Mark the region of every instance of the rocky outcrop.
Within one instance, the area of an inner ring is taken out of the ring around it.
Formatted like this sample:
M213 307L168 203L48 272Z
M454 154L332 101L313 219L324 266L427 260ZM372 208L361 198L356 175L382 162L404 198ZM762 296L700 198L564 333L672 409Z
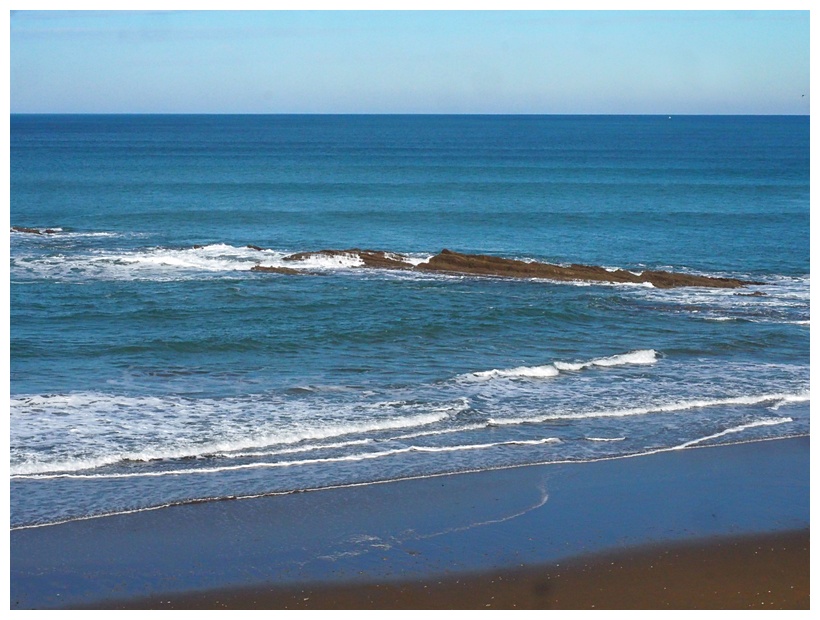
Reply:
M644 271L640 277L640 282L648 282L658 288L669 288L685 286L694 287L735 288L762 283L729 278L722 278L657 271Z
M610 270L602 267L576 264L565 266L536 262L531 262L485 255L463 254L445 249L425 262L417 265L410 262L403 255L386 252L353 248L345 250L323 250L315 252L304 252L287 256L282 260L295 262L307 260L312 257L358 257L365 268L393 269L512 278L533 278L557 281L580 281L614 283L647 283L659 288L690 287L734 288L761 283L729 278L721 278L653 270L635 273L621 269ZM253 270L285 273L284 268L256 266Z
M51 228L41 229L26 227L12 226L10 231L15 232L40 235L45 234L54 234L60 231Z
M610 270L601 267L575 264L565 266L480 255L461 254L446 250L417 266L417 270L496 276L527 278L540 278L561 281L585 281L615 283L648 283L658 288L668 288L688 286L726 288L736 288L755 283L736 279L722 278L649 270L636 274L622 269Z
M282 267L270 266L256 265L250 269L252 271L259 272L280 273L278 274L295 275L301 273L299 270Z

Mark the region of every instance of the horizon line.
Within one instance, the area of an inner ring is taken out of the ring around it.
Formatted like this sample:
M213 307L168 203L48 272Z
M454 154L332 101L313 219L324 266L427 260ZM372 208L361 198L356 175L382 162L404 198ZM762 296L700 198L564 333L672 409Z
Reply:
M707 112L688 112L684 113L664 112L504 112L10 112L10 116L662 116L672 117L680 116L810 116L810 113L787 112L755 113Z

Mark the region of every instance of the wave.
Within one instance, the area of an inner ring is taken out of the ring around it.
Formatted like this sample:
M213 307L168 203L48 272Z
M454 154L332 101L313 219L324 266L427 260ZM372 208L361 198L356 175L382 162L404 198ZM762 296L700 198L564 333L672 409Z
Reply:
M500 416L497 399L490 400L487 413L481 411L482 396L471 398L463 394L439 401L441 390L460 389L464 374L448 385L435 384L438 396L432 400L378 400L344 399L340 401L323 399L293 400L265 393L223 398L192 398L180 396L133 396L92 392L16 396L10 399L11 474L81 471L120 464L205 457L252 458L346 448L373 442L400 441L478 431L494 427L665 414L710 407L767 405L772 412L790 404L810 401L810 392L780 392L719 398L688 398L632 407L574 408L569 402L550 411L534 410L525 415ZM554 362L555 372L577 372L595 367L607 368L630 364L653 364L659 359L655 350L641 350L582 362ZM533 378L512 369L505 375L516 380ZM50 445L47 450L30 452L24 446ZM51 447L54 435L64 436L67 440ZM468 380L476 381L475 375L467 375Z
M80 254L66 254L42 256L12 256L11 273L18 277L76 280L89 279L103 280L172 281L194 279L206 277L234 276L255 271L278 271L282 273L308 275L357 269L363 266L362 260L355 255L315 256L296 262L282 260L291 253L273 250L239 247L223 244L211 245L180 249L158 247L145 249L116 251L101 250ZM402 276L417 279L428 279L437 275L403 272ZM412 265L424 262L426 256L405 257Z
M542 438L534 440L515 440L489 443L448 446L409 446L374 452L366 452L326 458L290 460L269 462L257 462L234 465L177 469L156 471L113 473L95 473L91 474L62 472L54 473L12 473L11 479L31 479L44 480L61 478L78 479L114 479L175 476L197 474L209 474L251 469L278 468L312 465L325 465L335 463L364 461L413 452L428 453L456 452L488 449L507 446L530 446L560 443L559 438Z
M285 467L366 460L411 452L448 452L483 449L506 445L539 445L545 443L559 442L560 438L514 439L498 442L437 446L415 445L345 455L270 462L260 461L235 465L219 465L212 467L200 467L202 460L194 467L129 473L84 473L101 467L153 461L170 461L190 459L257 459L367 446L373 447L415 438L469 432L488 428L538 424L557 421L636 416L678 412L715 406L752 406L770 403L769 410L775 411L785 404L810 401L810 393L805 392L794 394L768 394L717 399L696 399L637 408L563 413L513 418L490 418L480 423L471 423L439 429L421 430L385 436L380 439L355 437L345 441L326 441L337 437L352 434L416 428L436 424L462 410L467 404L445 406L432 413L364 423L332 424L303 431L290 437L263 435L250 438L246 435L236 440L213 441L193 446L113 453L99 458L72 458L59 461L22 463L10 467L11 477L43 479L71 477L82 478L109 478L143 476L160 476L198 472L204 473L259 468ZM755 427L788 423L794 420L789 417L776 417L744 424L717 434L691 440L680 445L685 447ZM621 436L610 437L586 436L586 440L593 442L616 442L626 440ZM397 402L379 404L383 406L402 404ZM292 445L302 441L310 442L304 445Z
M772 410L778 410L781 406L792 403L802 402L806 402L810 401L810 394L807 392L799 394L785 395L784 394L782 399L771 407Z
M658 359L656 350L638 350L623 354L574 363L557 361L550 364L535 366L524 366L507 369L493 369L485 371L481 371L459 375L459 379L476 380L486 380L502 378L519 379L540 379L554 377L565 371L578 371L596 366L603 367L612 367L624 365L647 365L654 364Z
M96 393L23 396L11 399L12 445L30 443L22 434L32 432L31 428L15 432L15 420L28 412L46 413L42 426L32 429L36 437L62 432L71 435L76 426L99 425L93 430L92 446L78 438L81 452L89 449L107 452L96 457L53 456L47 460L28 460L12 464L9 471L14 475L78 471L132 462L143 462L195 458L253 450L257 451L277 446L283 454L286 447L305 442L318 442L292 450L296 452L335 447L324 442L351 435L371 434L386 431L423 428L452 418L470 406L465 399L435 404L415 403L402 401L378 402L354 407L376 412L389 407L391 415L371 414L359 419L322 419L323 410L314 408L280 410L284 405L263 399L241 398L224 400L117 396ZM243 422L221 431L225 436L202 442L193 428L201 428L211 418L231 412L241 413ZM158 443L153 448L123 449L123 430L130 436L126 440L132 444L144 444L145 436ZM284 422L278 423L269 413L277 406ZM107 447L103 438L111 435L110 427L118 429ZM358 440L349 440L345 445L355 445ZM334 410L344 405L336 404Z
M742 432L749 429L765 426L772 426L791 422L794 420L788 416L784 418L763 419L729 428L714 434L700 438L695 439L676 446L676 449L683 449L708 441L728 435Z
M326 443L272 450L247 451L231 452L223 452L201 455L207 458L224 458L229 459L252 458L274 456L324 450L338 449L356 446L372 444L375 440L371 438L353 440L340 442Z
M645 365L654 364L657 360L657 355L656 350L638 350L623 354L602 358L594 359L590 361L581 363L574 363L555 362L555 366L560 370L580 370L593 366L610 367L624 365Z
M763 404L768 402L772 403L771 409L776 410L785 403L810 402L810 394L806 392L798 394L786 394L782 393L753 396L730 397L719 399L692 399L653 406L595 411L558 413L528 417L508 418L489 418L488 424L496 426L503 426L540 423L563 420L572 420L639 416L662 413L672 413L695 409L722 406L751 406Z
M501 370L495 369L471 373L463 376L481 379L510 378L547 378L557 376L560 371L553 365L542 365L544 366L521 367Z
M356 256L338 257L317 257L294 264L282 260L290 253L251 247L240 247L220 243L188 248L173 248L157 247L129 250L97 250L76 254L67 254L43 256L21 256L12 258L12 272L50 278L91 278L107 280L156 280L183 279L208 274L247 272L258 266L288 269L295 272L325 271L354 268L361 265L361 260Z

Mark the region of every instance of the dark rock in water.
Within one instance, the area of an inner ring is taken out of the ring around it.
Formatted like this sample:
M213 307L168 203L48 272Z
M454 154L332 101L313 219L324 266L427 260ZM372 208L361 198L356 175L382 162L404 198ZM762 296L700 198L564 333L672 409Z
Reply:
M562 279L600 279L604 273L613 278L613 273L608 272L602 268L583 268L575 264L570 268L547 264L482 255L463 254L444 249L441 253L431 258L426 262L418 265L417 270L448 272L464 274L484 275L510 277ZM578 273L583 270L583 276ZM573 275L569 276L571 270Z
M602 267L574 264L568 267L536 262L528 262L491 256L462 254L446 250L417 266L418 270L494 276L529 278L540 278L561 281L586 281L616 283L649 283L658 288L668 288L686 286L729 288L739 287L753 283L735 279L717 278L660 271L647 271L637 274L620 269L610 271Z
M753 297L757 297L766 296L766 293L765 293L761 291L753 291L755 292L747 293L737 293L734 295L740 296Z
M284 257L285 261L301 261L316 256L330 256L359 257L364 267L386 269L398 269L474 275L519 278L535 278L559 281L582 281L616 283L648 283L658 288L668 288L688 286L722 288L734 288L761 283L729 278L722 278L648 270L638 274L621 269L608 270L602 267L576 264L565 266L536 262L530 262L484 255L462 254L445 249L425 262L415 266L402 255L379 251L354 249L344 250L323 250L316 252L303 252Z
M413 264L406 261L404 256L399 255L382 251L362 250L354 248L346 250L323 250L316 252L303 252L284 257L283 260L290 261L299 261L308 259L314 256L325 256L332 257L336 256L347 257L357 257L362 260L363 266L372 268L389 269L413 269Z
M193 249L202 249L206 246L202 245L195 245L194 244Z
M262 272L276 273L289 275L293 275L301 273L299 270L282 267L256 265L250 269L251 271Z
M684 286L711 287L716 288L736 288L752 284L760 284L756 282L751 282L730 278L722 278L685 274L673 273L661 271L644 271L641 276L642 281L649 282L658 288L670 288Z
M35 228L15 226L11 226L11 231L16 232L41 235L44 234L54 234L60 231L53 229L49 228L42 230Z
M251 249L258 251L263 251L263 249L262 247L250 244L249 243L246 247L246 248Z

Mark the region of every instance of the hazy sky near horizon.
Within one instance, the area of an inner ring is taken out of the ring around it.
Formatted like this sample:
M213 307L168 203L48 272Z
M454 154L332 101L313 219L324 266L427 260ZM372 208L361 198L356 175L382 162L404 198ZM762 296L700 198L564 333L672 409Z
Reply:
M419 113L646 114L809 114L809 11L371 11L13 11L10 20L10 104L12 113Z

